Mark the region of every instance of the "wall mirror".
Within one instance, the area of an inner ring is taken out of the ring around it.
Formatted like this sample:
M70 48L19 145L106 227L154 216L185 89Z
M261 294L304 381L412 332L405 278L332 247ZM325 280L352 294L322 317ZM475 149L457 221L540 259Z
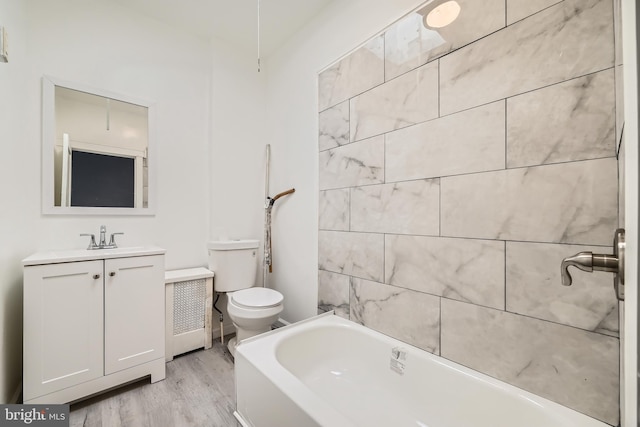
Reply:
M153 156L153 106L146 101L45 76L43 80L43 114L42 141L43 153L42 176L43 214L154 215L155 174L156 160Z

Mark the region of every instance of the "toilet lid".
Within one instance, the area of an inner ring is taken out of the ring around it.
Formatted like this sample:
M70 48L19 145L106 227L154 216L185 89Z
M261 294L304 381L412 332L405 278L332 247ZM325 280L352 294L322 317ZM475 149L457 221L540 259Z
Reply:
M234 292L232 296L233 301L237 304L248 307L260 308L264 308L276 306L282 303L283 299L283 295L277 291L267 288L255 287Z

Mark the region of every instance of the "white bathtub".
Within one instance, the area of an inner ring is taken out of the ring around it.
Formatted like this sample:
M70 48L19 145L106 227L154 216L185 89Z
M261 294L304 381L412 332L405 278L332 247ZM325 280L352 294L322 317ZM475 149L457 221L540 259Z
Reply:
M235 362L237 405L236 417L244 427L303 427L312 426L339 427L343 426L390 427L412 426L417 427L603 427L608 425L563 406L421 350L334 315L322 315L242 342L236 349Z

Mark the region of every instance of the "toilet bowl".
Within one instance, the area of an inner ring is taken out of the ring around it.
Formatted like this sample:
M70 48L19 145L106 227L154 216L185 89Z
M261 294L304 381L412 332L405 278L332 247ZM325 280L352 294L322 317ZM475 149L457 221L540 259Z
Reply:
M283 295L277 291L267 288L256 287L238 291L228 294L227 311L236 329L236 337L229 342L229 349L233 354L235 351L235 344L240 341L271 330L271 326L278 318L283 309Z
M269 331L283 309L283 294L271 289L260 287L254 287L257 267L257 250L259 242L255 240L237 240L233 241L212 241L208 243L209 257L209 269L215 272L214 281L214 291L227 294L227 312L236 329L236 337L230 340L228 347L232 355L234 355L236 343L253 336Z

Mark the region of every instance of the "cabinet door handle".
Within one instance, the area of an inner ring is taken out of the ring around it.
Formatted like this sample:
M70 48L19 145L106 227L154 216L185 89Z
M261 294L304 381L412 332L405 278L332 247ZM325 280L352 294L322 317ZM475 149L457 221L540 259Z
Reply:
M93 278L97 280L98 279L100 278L100 274L95 274L94 273Z
M116 272L113 272L113 271L109 273L110 278L111 277L114 277L116 274Z

